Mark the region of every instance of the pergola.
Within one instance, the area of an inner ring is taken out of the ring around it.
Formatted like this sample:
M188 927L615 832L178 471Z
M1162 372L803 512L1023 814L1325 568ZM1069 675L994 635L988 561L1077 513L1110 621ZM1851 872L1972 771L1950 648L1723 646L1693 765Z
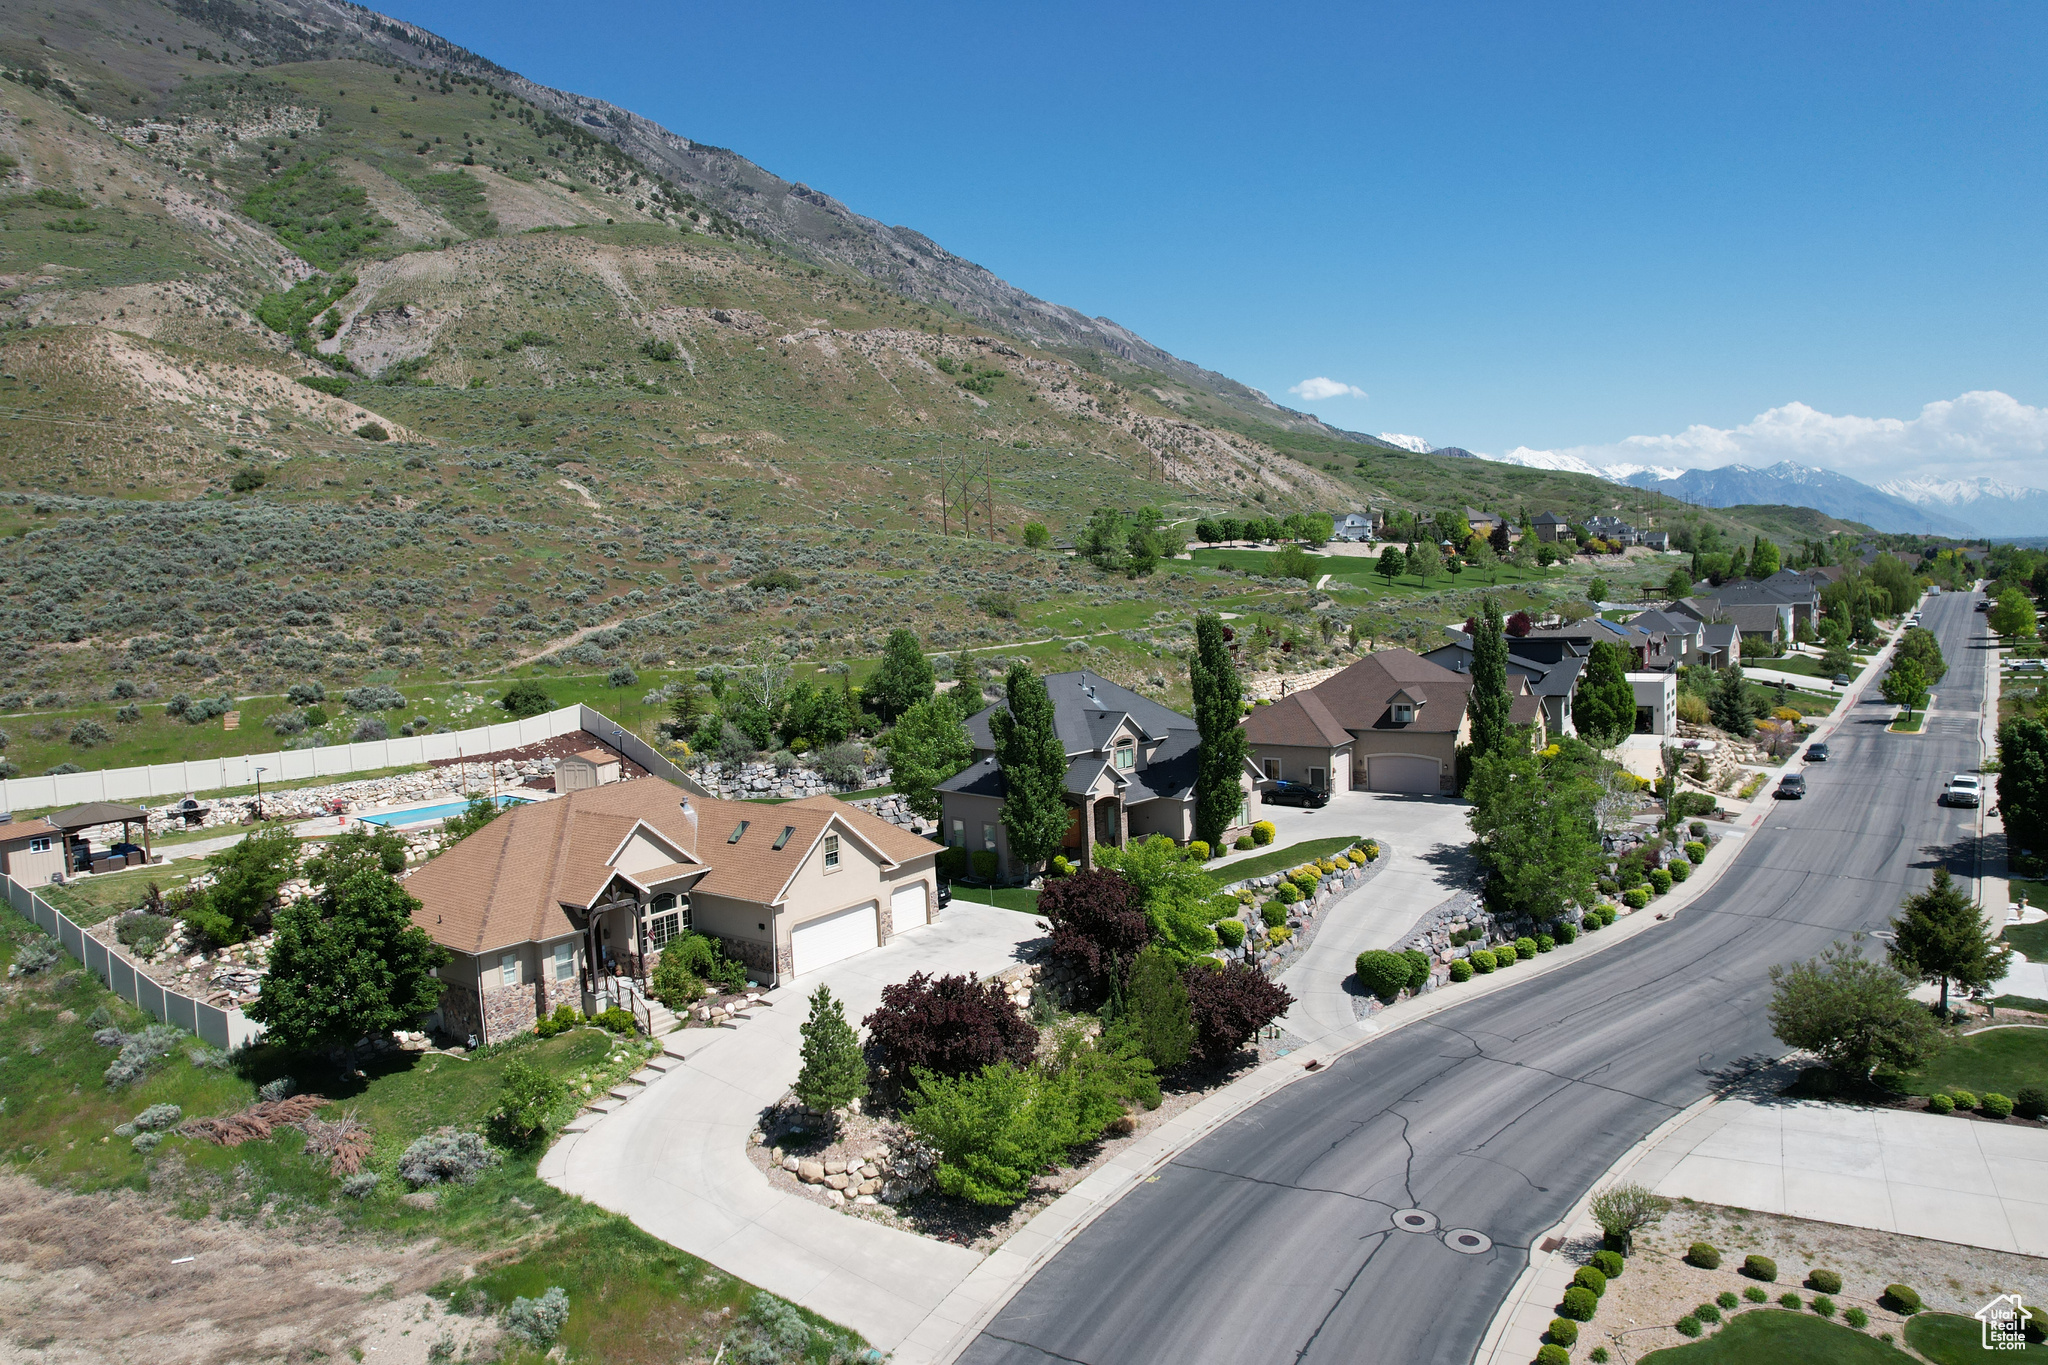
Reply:
M145 862L150 859L148 812L137 806L108 802L93 802L51 814L44 819L64 832L66 847L66 873L71 870L70 846L77 832L90 827L119 822L123 827L123 842L132 842L129 827L136 822L141 824Z

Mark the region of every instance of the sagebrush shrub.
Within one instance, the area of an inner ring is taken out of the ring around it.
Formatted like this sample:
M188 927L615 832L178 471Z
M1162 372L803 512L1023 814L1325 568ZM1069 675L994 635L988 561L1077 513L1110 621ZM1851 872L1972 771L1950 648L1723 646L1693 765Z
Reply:
M103 1029L94 1034L94 1040L104 1046L119 1048L119 1053L104 1074L104 1081L109 1088L119 1088L141 1078L153 1064L168 1054L176 1044L180 1035L176 1029L164 1024L152 1024L138 1033L128 1034L116 1028Z
M168 1129L182 1118L181 1106L169 1103L158 1103L150 1106L130 1121L136 1130L147 1132Z
M539 1299L516 1297L504 1315L504 1324L507 1331L535 1348L544 1350L552 1346L559 1337L569 1312L569 1302L566 1290L559 1286L551 1286Z
M10 975L28 975L43 971L55 966L61 958L61 950L55 939L44 934L30 939L18 948L11 966Z
M473 1183L483 1172L499 1162L500 1156L479 1133L445 1127L414 1140L400 1157L399 1170L401 1177L415 1187L446 1183Z
M344 1196L359 1200L367 1198L376 1188L380 1181L380 1176L375 1172L364 1171L347 1177L341 1182L340 1191Z

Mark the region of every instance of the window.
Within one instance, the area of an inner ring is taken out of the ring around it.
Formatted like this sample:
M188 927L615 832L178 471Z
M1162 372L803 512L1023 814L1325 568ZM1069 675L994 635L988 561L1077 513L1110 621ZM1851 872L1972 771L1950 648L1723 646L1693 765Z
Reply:
M1265 777L1270 780L1279 780L1281 773L1281 765L1279 760L1271 758L1266 758L1262 762Z
M823 865L826 871L836 870L840 864L840 837L835 835L827 835L824 840L824 849Z
M1115 750L1114 765L1117 769L1127 771L1134 768L1135 760L1135 751L1134 744L1127 740L1118 743Z
M785 826L772 845L773 850L778 851L783 849L795 832L795 827Z
M727 840L728 844L737 844L750 826L750 821L741 820Z
M28 851L32 853L46 853L50 851L52 846L52 840L50 836L39 836L30 839L28 847Z
M1397 702L1392 705L1392 719L1394 724L1411 724L1414 719L1414 709L1411 703Z
M519 957L513 953L502 954L500 965L501 984L507 986L516 986L520 984Z
M995 824L985 822L982 826L982 832L984 848L989 851L994 851L997 847Z
M561 981L572 979L574 972L575 951L572 943L562 943L555 946L553 952L554 980Z
M656 915L650 918L648 928L648 941L651 948L659 949L672 939L679 937L682 929L680 912L672 911L666 914Z
M1237 812L1235 824L1240 825L1247 825L1251 824L1248 800L1241 799Z
M948 844L953 847L965 847L964 819L954 818L951 822Z

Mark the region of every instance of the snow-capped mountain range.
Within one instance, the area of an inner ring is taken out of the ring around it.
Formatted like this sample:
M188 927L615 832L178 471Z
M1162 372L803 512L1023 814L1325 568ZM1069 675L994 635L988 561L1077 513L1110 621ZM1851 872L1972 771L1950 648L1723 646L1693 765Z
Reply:
M1688 502L1717 507L1760 503L1805 506L1885 532L1921 532L1953 536L2037 536L2048 534L2048 490L2024 487L1985 477L1957 479L1918 478L1888 481L1874 487L1827 469L1785 461L1763 468L1732 464L1709 469L1623 463L1596 465L1573 453L1518 448L1505 454L1480 457L1499 463L1584 474L1630 486L1659 491Z

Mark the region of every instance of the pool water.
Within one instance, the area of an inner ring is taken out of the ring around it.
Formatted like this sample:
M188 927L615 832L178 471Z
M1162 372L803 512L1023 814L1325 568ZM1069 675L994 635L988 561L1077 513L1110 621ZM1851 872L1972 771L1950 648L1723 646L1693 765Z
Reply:
M358 817L362 822L388 826L424 824L442 820L465 812L468 808L468 800L443 803L427 807L369 815ZM509 795L500 795L494 799L501 808L530 803L528 799Z

